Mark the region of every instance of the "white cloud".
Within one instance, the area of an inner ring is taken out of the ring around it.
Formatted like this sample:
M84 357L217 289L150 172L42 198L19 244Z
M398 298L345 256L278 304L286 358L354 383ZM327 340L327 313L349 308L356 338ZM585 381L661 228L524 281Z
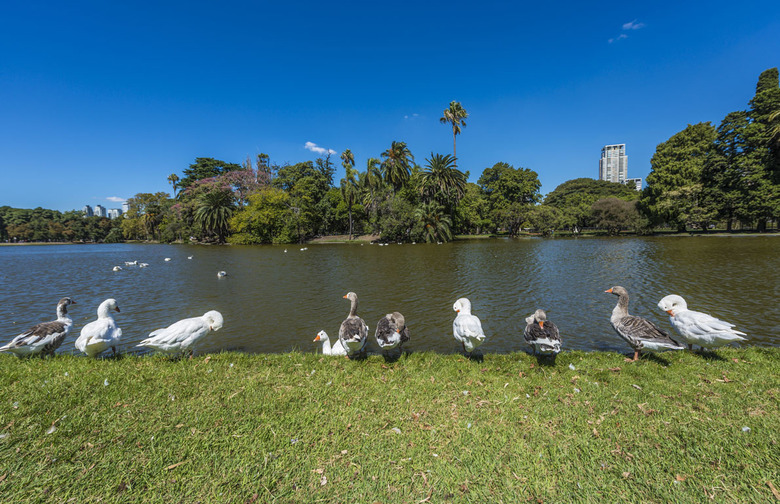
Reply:
M311 151L320 155L331 154L331 155L336 154L336 151L317 146L317 144L310 142L306 142L304 146L306 149Z
M418 113L414 113L410 115L404 115L404 119L407 120L413 120L419 117L419 115Z
M608 39L608 43L612 44L614 42L624 39L628 38L629 37L625 34L620 34L620 35L614 38L612 38Z
M124 198L114 196L110 196L105 198L108 201L119 203L121 202L125 202L127 200Z
M622 26L623 31L624 30L637 30L642 28L645 26L644 23L639 22L638 23L636 19L632 21L624 24Z

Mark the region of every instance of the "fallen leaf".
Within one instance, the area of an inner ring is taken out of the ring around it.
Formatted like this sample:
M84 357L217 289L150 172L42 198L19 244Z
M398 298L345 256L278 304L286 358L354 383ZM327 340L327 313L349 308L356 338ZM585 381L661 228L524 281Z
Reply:
M245 501L245 504L252 504L257 501L258 497L259 499L259 494L255 493L250 498Z
M631 473L629 472L623 472L622 474L623 478L629 478Z
M620 372L621 370L621 368L619 367L613 367L615 368L610 368L607 370L614 372Z
M178 424L174 427L178 429L184 426L184 424L182 423Z
M1 476L0 477L0 482L4 481L6 479L7 475L7 473L6 473Z
M675 480L681 482L686 480L687 478L683 476L679 475L676 475Z
M321 478L320 483L321 486L325 486L327 483L327 479L325 475L323 474Z
M640 385L632 384L632 387L636 388L638 390L642 390L642 387L638 386Z
M776 500L780 500L780 493L769 480L765 483L768 485L776 499ZM2 478L0 478L0 481L2 481ZM4 474L3 479L5 476Z
M167 467L166 466L166 470L171 470L177 467L186 463L187 463L187 460L177 463L173 464Z
M325 469L319 468L312 471L318 474L323 474Z
M341 452L339 452L343 455L345 455L349 452L346 450L341 450Z

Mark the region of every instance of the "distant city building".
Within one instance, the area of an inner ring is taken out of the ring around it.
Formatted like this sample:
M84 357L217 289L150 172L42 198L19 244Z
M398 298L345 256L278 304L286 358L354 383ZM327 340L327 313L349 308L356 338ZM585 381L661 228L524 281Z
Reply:
M626 186L634 186L637 192L642 190L642 178L627 178L625 182Z
M100 217L107 217L107 212L106 208L99 204L95 206L94 211L94 215Z
M127 202L123 202L125 203L122 203L122 213L125 214L129 211L129 205Z
M94 215L92 207L89 205L85 205L82 210L82 213L83 211L85 217L89 217Z
M117 208L113 208L108 210L108 218L110 219L114 219L118 218L122 215L123 211Z
M601 151L601 157L599 163L599 179L617 183L626 183L627 179L627 157L625 153L625 144L605 145Z

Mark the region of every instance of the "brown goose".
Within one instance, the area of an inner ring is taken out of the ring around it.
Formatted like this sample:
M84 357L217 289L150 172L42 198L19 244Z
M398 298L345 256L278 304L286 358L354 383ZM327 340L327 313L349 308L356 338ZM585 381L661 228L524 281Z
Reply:
M354 292L350 292L342 297L350 300L351 304L349 315L342 323L339 330L339 339L346 350L348 356L352 356L363 353L367 344L368 326L363 319L357 316L358 298Z
M552 322L547 320L545 311L538 309L533 314L525 319L527 324L524 330L524 339L533 349L535 355L538 354L550 356L557 355L561 350L562 341L557 326Z
M657 351L668 350L680 350L685 348L670 337L667 333L648 320L641 317L633 316L628 313L629 296L625 288L617 285L604 292L618 296L618 301L614 309L610 320L613 327L620 337L624 339L634 350L634 357L628 361L636 361L641 350Z
M410 331L406 325L404 316L398 312L393 312L392 314L388 314L378 321L375 336L377 343L383 352L397 348L401 348L402 344L410 340Z
M67 305L76 304L70 297L64 297L57 304L57 319L49 322L40 323L14 338L11 342L0 348L0 351L10 351L19 357L36 354L47 355L53 355L55 350L60 346L66 337L73 323L67 312Z

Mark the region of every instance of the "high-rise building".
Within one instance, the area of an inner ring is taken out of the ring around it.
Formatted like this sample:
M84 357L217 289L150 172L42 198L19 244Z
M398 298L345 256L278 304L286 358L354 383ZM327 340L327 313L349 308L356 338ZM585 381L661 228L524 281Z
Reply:
M84 214L85 218L86 217L94 216L92 207L89 205L85 205L82 210Z
M106 208L99 204L95 206L94 211L94 215L95 215L99 217L107 217L107 213Z
M123 202L125 203L122 203L122 213L126 213L125 214L129 211L129 205L127 202Z
M599 179L612 182L621 183L626 183L627 178L627 157L625 153L625 144L605 145L601 151L601 157L599 163Z
M108 218L111 219L115 219L121 216L122 215L122 211L121 210L117 208L112 208L114 209L108 209Z
M625 182L626 185L634 187L636 191L641 191L642 189L642 178L627 178Z

